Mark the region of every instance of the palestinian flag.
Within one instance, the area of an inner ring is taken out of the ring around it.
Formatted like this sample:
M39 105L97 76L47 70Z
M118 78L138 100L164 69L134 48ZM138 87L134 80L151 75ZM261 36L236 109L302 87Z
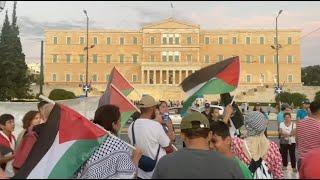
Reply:
M187 77L181 84L182 90L188 95L183 105L183 108L180 115L185 116L188 109L196 99L198 97L202 95L211 94L221 94L230 92L236 89L238 85L239 81L240 73L240 65L239 58L240 57L236 56L206 67L199 70Z
M127 96L132 92L134 88L133 87L121 73L114 67L111 72L108 83L107 87L104 93L101 97L99 101L99 103L98 107L102 106L103 105L108 104L106 101L106 97L108 92L110 89L111 84L112 84L117 88L126 96Z
M121 114L121 127L124 127L125 123L127 122L129 118L134 112L139 111L139 109L130 101L123 95L117 87L112 84L111 83L109 90L106 95L105 98L106 98L105 100L106 104L110 104L118 106L120 110Z
M78 113L71 109L59 104L56 104L53 109L46 123L36 126L35 130L39 135L37 142L36 142L24 164L14 177L20 179L34 179L69 178L67 179L73 178L74 175L81 166L94 152L105 139L106 137L106 131L97 126Z

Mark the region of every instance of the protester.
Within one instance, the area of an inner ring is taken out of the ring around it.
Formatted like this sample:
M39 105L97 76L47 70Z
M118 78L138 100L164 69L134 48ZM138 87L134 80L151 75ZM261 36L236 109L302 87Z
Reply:
M172 121L169 116L169 111L167 102L163 101L160 101L160 103L157 107L158 111L156 111L156 119L163 127L166 133L170 139L172 144L175 140L175 136L174 129Z
M253 111L257 111L262 113L266 118L267 119L269 119L268 114L265 112L263 110L259 103L258 103L254 106ZM267 132L267 127L264 133L266 137L268 137Z
M307 153L314 149L319 148L320 148L320 140L319 136L320 132L320 102L318 99L317 101L313 101L310 105L310 107L311 115L304 120L302 121L298 121L297 124L297 132L296 136L297 146L298 155L300 159L298 161L298 168L300 171L300 166L304 159Z
M46 101L40 101L37 105L39 113L40 111L41 119L43 120L42 114L44 113L41 113L43 111L43 107L47 104L49 103Z
M0 161L0 165L7 175L7 176L12 177L14 174L12 166L12 161L14 158L14 154L16 146L16 140L13 134L13 133L15 126L15 122L14 117L10 114L4 114L0 116L0 129L1 127L0 136L0 156L1 154Z
M23 128L24 130L18 135L16 147L20 147L19 146L23 138L27 133L28 131L32 130L34 126L40 124L41 119L41 115L40 115L39 111L30 111L26 113L22 120L23 124Z
M210 118L210 103L205 103L204 108L205 108L203 112L201 113L204 114L209 120Z
M318 148L312 150L306 154L304 159L301 165L299 172L299 178L302 179L320 179L319 163L320 161L320 148Z
M267 124L267 120L263 114L257 111L253 111L246 114L244 120L244 126L246 130L246 138L242 139L235 137L232 141L232 149L234 154L241 160L249 166L250 171L254 174L254 178L258 178L265 177L270 178L279 179L284 177L283 172L281 169L282 163L281 155L278 148L277 144L268 140L264 134ZM265 172L261 175L260 172Z
M252 179L252 177L251 173L248 168L246 164L243 163L240 159L235 156L234 155L231 149L231 144L232 140L230 136L229 128L224 122L220 121L214 121L210 123L210 128L212 132L213 136L212 140L211 141L215 150L221 153L227 157L235 161L239 166L243 174L245 180L246 179Z
M135 177L136 167L137 166L141 156L141 151L137 150L133 152L133 157L131 157L129 148L121 139L108 136L100 146L95 151L88 160L84 163L76 174L76 179L131 179ZM94 123L115 135L117 135L119 130L121 126L120 120L121 114L118 107L113 105L104 105L96 110L94 119Z
M165 153L171 153L173 150L169 138L163 129L163 128L159 122L155 121L156 115L156 109L157 103L152 96L148 95L144 95L141 99L139 107L141 112L141 116L130 125L128 129L128 136L132 144L141 149L144 156L148 157L157 162L161 158L167 154ZM140 166L139 167L137 177L139 178L146 179L150 179L153 173L154 167L148 167L148 170L144 169Z
M212 138L212 134L210 131L210 125L208 119L202 114L198 112L193 112L182 119L181 124L181 138L185 143L187 147L164 157L160 160L153 175L153 179L187 179L192 178L197 179L210 178L233 179L242 179L243 177L240 169L235 162L225 157L221 154L216 152L210 151L209 147L209 143Z
M281 105L281 110L278 114L277 117L278 125L283 122L284 122L284 113L291 113L292 111L291 107L288 105L290 104L284 103Z
M303 108L298 110L296 115L296 119L298 120L302 120L306 118L310 112L310 102L309 100L305 100L304 102L303 100Z
M217 121L223 119L222 116L221 117L219 110L220 112L220 109L216 107L212 108L210 110L209 122L213 121Z
M281 123L280 124L280 129L279 133L281 138L280 139L280 150L282 157L283 166L283 170L287 170L288 160L288 151L289 151L291 166L293 170L293 172L297 172L296 165L295 149L296 145L295 137L296 133L296 127L295 123L292 122L291 115L290 113L284 113L285 121Z

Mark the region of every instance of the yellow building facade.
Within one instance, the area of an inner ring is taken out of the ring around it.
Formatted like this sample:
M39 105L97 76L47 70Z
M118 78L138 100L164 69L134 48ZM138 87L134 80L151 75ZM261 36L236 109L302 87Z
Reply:
M146 87L163 87L165 91L167 87L176 87L190 74L201 68L233 56L239 56L241 61L241 75L240 86L253 87L268 84L274 86L277 72L276 67L275 50L270 47L275 44L275 30L271 29L207 30L202 29L198 25L169 18L159 22L147 25L138 30L89 30L89 46L94 45L89 51L89 82L103 92L111 71L114 66L134 85ZM46 29L45 34L45 53L44 80L46 85L58 85L75 86L85 82L86 62L86 30L54 30ZM278 34L281 47L279 51L280 83L288 85L301 86L301 65L300 42L301 29L281 29Z

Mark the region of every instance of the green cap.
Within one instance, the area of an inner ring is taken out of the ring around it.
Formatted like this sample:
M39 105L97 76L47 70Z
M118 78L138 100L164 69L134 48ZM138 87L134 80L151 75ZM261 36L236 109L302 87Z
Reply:
M210 124L206 116L199 112L193 112L183 118L180 125L180 129L182 130L191 129L208 128L208 129L210 128ZM199 123L192 123L194 122L201 122Z

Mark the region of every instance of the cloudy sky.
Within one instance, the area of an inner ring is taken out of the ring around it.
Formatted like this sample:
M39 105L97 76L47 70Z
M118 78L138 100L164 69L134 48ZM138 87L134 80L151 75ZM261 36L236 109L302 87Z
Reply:
M90 24L91 28L115 29L138 29L144 24L162 20L171 16L172 12L170 1L155 2L149 1L141 1L137 2L129 1L125 2L99 1L59 1L19 1L17 9L18 20L24 52L28 62L39 61L40 57L40 42L44 36L43 32L44 28L63 28L68 29L77 28L85 28L86 22L85 16L82 11L86 9L90 18ZM307 2L297 1L287 2L283 1L279 2L273 1L267 2L239 2L235 1L223 2L217 2L193 1L195 2L172 1L174 8L173 14L176 19L184 20L199 24L201 28L205 29L260 28L275 28L275 18L279 10L283 8L283 12L279 18L279 28L297 28L302 29L301 49L302 55L302 66L320 64L320 2ZM7 1L6 8L11 16L13 1ZM1 28L5 14L3 10L0 14L0 26Z

